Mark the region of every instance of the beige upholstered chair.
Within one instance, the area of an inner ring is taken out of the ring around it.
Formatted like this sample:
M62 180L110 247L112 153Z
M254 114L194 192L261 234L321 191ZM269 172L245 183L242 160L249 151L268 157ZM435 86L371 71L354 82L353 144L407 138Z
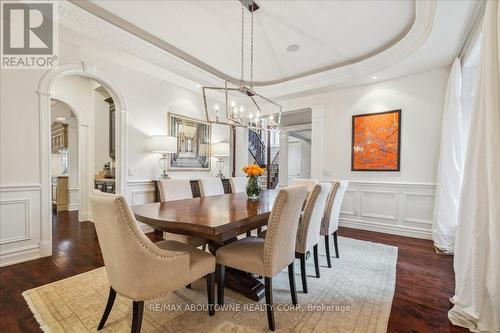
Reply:
M230 177L229 180L231 188L231 192L234 193L239 193L246 192L247 178L248 177Z
M208 253L179 242L164 240L153 244L140 229L124 197L95 191L91 198L91 203L94 215L94 222L110 285L110 291L106 307L99 325L98 330L103 328L113 305L117 293L132 300L133 304L132 332L140 332L143 311L144 301L158 297L184 286L205 276L207 277L207 290L210 316L214 314L213 304L215 269L215 257Z
M202 197L213 196L218 195L222 195L224 194L224 190L221 178L202 178L198 180L200 191L201 198Z
M319 183L317 179L298 179L298 178L292 180L292 184L290 185L303 185L307 187L309 192L310 192L313 190L314 186L318 184Z
M193 198L190 180L186 179L162 179L158 181L158 186L160 197L160 201L162 202L178 200L189 199ZM198 237L194 237L190 236L164 232L164 239L178 241L195 247L202 246L206 246L207 240Z
M320 278L318 251L318 245L320 238L320 230L325 206L327 198L332 186L331 183L324 182L314 186L309 196L305 206L304 212L300 220L297 234L296 245L296 258L300 259L301 273L304 294L308 292L307 285L306 270L305 261L308 257L311 250L313 251L316 277Z
M292 186L279 190L268 221L267 238L248 237L229 244L219 249L216 254L217 264L218 290L218 303L223 306L224 300L224 288L225 266L231 267L265 277L265 281L267 312L269 328L274 331L275 327L272 305L272 277L288 266L290 288L293 304L297 305L297 299L294 276L294 263L295 242L302 204L307 196L307 190L305 186Z
M333 185L328 197L320 233L324 235L327 260L328 267L331 267L331 262L329 242L329 235L333 235L336 258L339 258L338 241L338 229L340 210L343 198L349 182L345 180L341 181L336 181L332 183Z

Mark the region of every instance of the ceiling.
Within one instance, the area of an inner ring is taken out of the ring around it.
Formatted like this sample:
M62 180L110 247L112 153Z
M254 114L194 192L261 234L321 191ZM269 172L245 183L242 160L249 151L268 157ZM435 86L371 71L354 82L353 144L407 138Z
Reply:
M316 93L337 88L370 83L375 74L380 81L450 65L457 54L478 2L473 0L441 1L304 1L257 1L262 8L255 12L255 64L254 77L258 91L270 97L290 97ZM62 24L88 37L97 45L98 41L110 44L124 52L115 58L125 63L130 55L141 58L149 64L141 66L149 72L158 72L154 67L174 73L183 78L182 85L195 90L196 85L219 85L225 80L236 82L240 78L241 44L241 5L237 0L215 1L135 1L105 0L81 1L71 0L71 6L62 4ZM86 48L86 52L104 52L104 47ZM288 52L287 47L294 44L301 46L297 52ZM245 79L249 79L248 66L246 66ZM250 19L247 11L246 23ZM250 59L244 58L247 65Z
M260 1L261 8L254 13L254 80L262 82L277 82L306 74L340 66L368 57L396 43L407 33L414 20L415 8L415 1L310 1L306 3L302 1ZM237 1L107 1L98 0L92 1L102 9L111 13L225 74L234 78L240 78L241 54L241 4ZM250 48L250 12L245 8L247 36L246 52L248 56ZM288 45L297 45L301 48L296 52L287 52ZM249 70L245 73L249 79ZM250 64L247 56L246 64Z

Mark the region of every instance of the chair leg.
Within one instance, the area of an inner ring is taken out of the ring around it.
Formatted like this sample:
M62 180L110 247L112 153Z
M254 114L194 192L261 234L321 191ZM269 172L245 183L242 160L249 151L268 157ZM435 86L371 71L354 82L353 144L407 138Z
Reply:
M313 252L315 268L316 277L319 278L320 278L319 258L318 255L318 244L316 244L313 248Z
M293 305L297 306L296 305L298 304L297 297L295 281L294 264L294 262L292 262L288 267L289 282L291 295Z
M224 305L224 295L225 275L225 266L221 264L217 264L216 266L217 276L217 282L218 286L217 291L218 291L217 298L218 303L220 306Z
M339 258L338 241L338 231L335 231L333 234L334 239L334 243L336 258Z
M266 305L267 311L268 325L270 330L273 331L275 330L275 325L273 307L272 285L272 278L265 277L265 287Z
M330 254L329 239L329 235L324 235L325 242L325 246L326 252L327 262L328 268L331 268L331 259Z
M131 333L139 333L141 329L142 320L143 314L144 302L142 301L133 301L133 317L132 322Z
M214 304L214 299L215 279L215 273L211 273L206 275L207 287L208 304L209 310L209 315L212 316L215 314Z
M111 286L110 288L107 303L103 314L99 324L97 330L101 330L104 326L110 313L114 303L116 296L116 292Z
M299 253L300 259L301 274L303 290L304 293L308 293L307 285L306 270L306 264L305 262L306 258L305 254Z

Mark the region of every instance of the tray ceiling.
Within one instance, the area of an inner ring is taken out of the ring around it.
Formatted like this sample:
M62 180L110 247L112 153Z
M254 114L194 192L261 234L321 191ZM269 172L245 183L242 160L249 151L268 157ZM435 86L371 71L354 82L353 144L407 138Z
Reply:
M366 59L384 50L400 41L410 29L415 19L415 1L260 1L261 8L255 14L255 62L254 79L262 85L283 82L337 68ZM185 60L205 69L214 69L217 76L225 78L229 77L238 79L240 75L241 29L241 4L237 1L99 1L93 1L92 12L119 26L126 25L129 32L144 32L159 40ZM286 51L289 45L299 45L300 49L295 52ZM247 25L250 17L247 12ZM246 71L247 80L250 74Z

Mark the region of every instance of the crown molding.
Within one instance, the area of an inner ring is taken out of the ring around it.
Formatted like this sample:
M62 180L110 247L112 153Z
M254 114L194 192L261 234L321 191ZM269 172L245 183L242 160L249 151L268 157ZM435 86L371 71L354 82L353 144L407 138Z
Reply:
M407 33L397 42L388 48L362 60L332 69L324 68L322 72L312 73L302 77L292 78L286 81L278 80L257 83L259 86L256 90L271 97L285 96L336 85L345 82L357 80L379 72L396 64L415 52L427 39L432 29L436 7L436 1L415 1L415 16L413 24ZM193 58L188 55L184 59L166 51L164 47L141 38L89 12L70 2L64 2L59 5L59 17L62 25L88 38L101 41L150 63L203 85L219 85L225 80L238 80L218 71L212 71L210 66L200 66L190 62Z

